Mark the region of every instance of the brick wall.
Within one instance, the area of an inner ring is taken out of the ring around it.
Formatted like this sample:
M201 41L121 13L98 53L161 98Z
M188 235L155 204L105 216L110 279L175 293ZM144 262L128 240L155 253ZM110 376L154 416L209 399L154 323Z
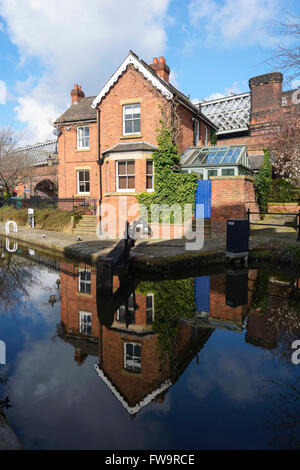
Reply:
M99 185L99 167L97 163L98 156L97 141L97 124L95 123L87 123L90 127L90 150L77 150L77 125L61 127L62 132L58 139L58 157L59 161L58 170L58 190L59 198L70 198L77 195L77 190L76 171L81 168L90 170L91 185L90 188L90 197L98 199L100 194Z
M213 235L224 236L226 235L226 223L227 219L245 219L247 216L247 210L255 212L259 211L255 198L255 194L253 182L253 178L245 176L233 177L212 177L211 202L211 229Z
M268 212L272 213L297 213L300 209L300 205L296 204L279 204L281 203L275 204L269 204L268 208Z

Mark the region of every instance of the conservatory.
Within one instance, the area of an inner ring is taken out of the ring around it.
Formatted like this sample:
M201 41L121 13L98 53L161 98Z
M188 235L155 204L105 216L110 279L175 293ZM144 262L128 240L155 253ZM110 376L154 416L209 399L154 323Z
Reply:
M250 167L246 146L244 145L237 146L226 146L219 147L215 146L211 147L188 147L181 156L181 171L189 173L196 173L200 179L206 180L214 176L227 176L250 175L252 174Z

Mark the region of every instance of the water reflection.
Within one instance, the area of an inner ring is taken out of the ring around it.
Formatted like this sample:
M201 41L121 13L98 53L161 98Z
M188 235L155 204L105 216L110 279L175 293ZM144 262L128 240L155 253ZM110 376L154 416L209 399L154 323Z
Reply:
M87 373L94 374L97 380L110 394L117 407L114 413L125 412L127 416L147 422L145 412L153 410L153 406L167 410L166 414L181 429L182 414L186 414L192 424L191 431L178 430L181 441L179 446L166 417L163 423L170 448L200 446L191 434L196 425L203 441L203 448L238 447L235 430L231 430L225 439L226 427L230 428L227 411L235 412L232 404L245 403L258 407L265 402L263 426L271 428L253 442L252 448L287 446L285 428L295 437L300 422L287 418L299 416L297 406L300 387L295 373L297 369L291 365L291 341L300 336L299 279L278 275L274 276L263 270L251 269L227 269L215 274L194 277L142 280L132 275L125 278L117 275L113 277L113 289L109 295L103 288L96 266L57 260L20 247L13 256L3 248L0 260L0 283L9 283L6 293L0 293L0 307L2 312L14 312L19 301L33 300L35 288L39 283L45 284L45 298L34 299L39 308L48 308L56 320L56 337L61 343L51 345L54 372L56 360L67 365L72 350L73 363L78 370L73 378L77 390L89 387ZM218 410L224 417L224 427L220 435L205 441L205 433L209 433L210 421L220 402L223 408ZM51 391L40 383L34 391L37 397L45 396L49 405ZM253 418L240 408L237 429ZM13 403L16 423L21 404L15 392ZM178 392L181 396L180 407L170 405L170 395L175 400ZM152 447L154 438L145 437L142 447ZM51 365L44 354L40 359L44 370ZM42 348L39 336L34 349L37 358ZM93 408L101 406L101 401L96 394L93 398ZM120 448L120 444L111 437L111 448ZM69 443L77 441L69 428ZM42 272L53 273L46 283ZM253 416L261 420L261 411L255 410ZM42 444L46 449L50 438L49 434ZM285 364L277 373L273 373L278 364ZM299 444L295 438L289 446L294 447ZM283 398L282 390L287 390L288 399ZM33 437L27 447L35 446ZM203 429L198 421L200 412L202 420ZM125 430L127 425L117 415ZM55 384L59 378L54 376L51 383ZM130 449L130 444L125 440L123 445ZM83 441L82 448L92 445ZM26 364L24 348L22 365ZM257 353L268 353L267 359ZM210 410L211 416L206 418L206 410ZM260 366L262 360L266 361L267 366ZM66 345L67 350L61 348L61 344ZM185 441L185 433L191 441ZM223 441L218 440L222 433ZM43 349L48 350L45 342Z

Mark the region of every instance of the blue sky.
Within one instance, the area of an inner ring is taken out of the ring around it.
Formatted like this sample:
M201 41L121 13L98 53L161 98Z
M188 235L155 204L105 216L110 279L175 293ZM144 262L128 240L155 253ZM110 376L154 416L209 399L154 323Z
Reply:
M183 92L190 95L192 99L200 99L248 91L248 81L250 77L272 71L272 67L263 62L281 39L274 36L272 26L275 21L284 21L288 12L300 16L300 1L294 0L118 0L112 1L104 0L52 0L0 0L0 127L9 125L20 131L23 143L32 143L53 137L50 123L63 112L70 103L70 91L74 83L80 84L87 95L96 95L131 49L146 61L151 62L153 57L164 55L171 70L171 81ZM6 94L5 104L3 93L4 83Z

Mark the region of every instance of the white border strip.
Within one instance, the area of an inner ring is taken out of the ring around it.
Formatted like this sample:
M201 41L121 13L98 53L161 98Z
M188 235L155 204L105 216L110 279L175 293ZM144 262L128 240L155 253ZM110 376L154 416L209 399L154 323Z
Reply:
M150 72L139 62L139 60L130 53L108 82L106 84L92 103L92 108L96 108L101 101L103 97L107 94L112 86L113 86L120 76L126 69L129 64L132 64L137 70L143 74L146 79L147 79L169 100L173 99L173 94Z
M138 403L133 407L130 406L121 395L114 386L107 378L104 373L96 363L94 366L95 370L99 377L100 377L110 390L121 403L128 413L132 415L137 413L144 407L150 403L155 397L170 387L172 383L170 379L168 379L160 385L160 387L150 393L145 397Z

